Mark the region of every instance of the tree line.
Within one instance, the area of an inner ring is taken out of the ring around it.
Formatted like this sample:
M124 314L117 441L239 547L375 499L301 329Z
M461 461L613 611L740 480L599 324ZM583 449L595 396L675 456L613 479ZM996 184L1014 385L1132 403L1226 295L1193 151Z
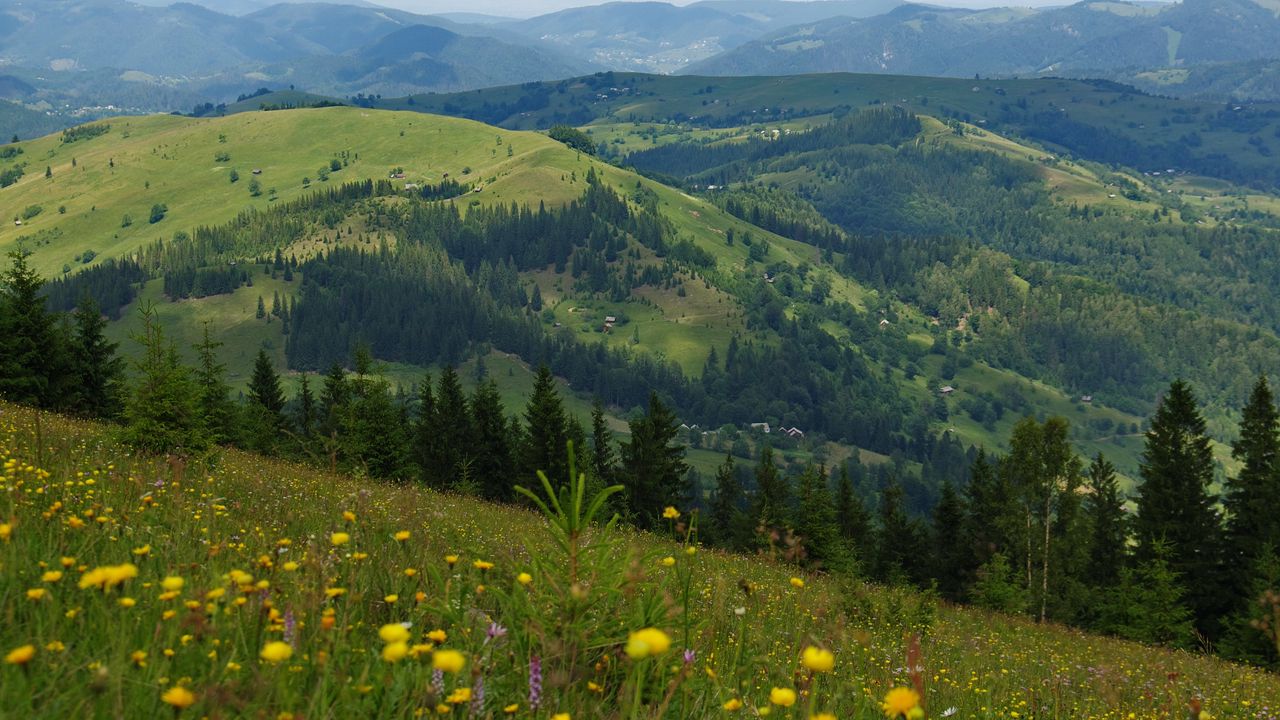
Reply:
M942 476L940 495L924 518L909 511L903 481L892 469L880 470L873 502L864 493L868 471L856 462L837 467L834 478L818 463L786 471L766 443L753 470L728 454L706 494L685 464L676 412L655 392L629 421L630 441L617 442L598 399L587 427L565 409L550 369L542 365L520 416L507 416L495 381L482 379L468 395L451 366L408 393L380 378L368 347L358 346L347 369L335 362L321 375L302 372L292 398L267 352L260 351L244 398L235 399L207 327L194 365L189 368L146 306L132 381L125 384L123 362L101 333L106 321L88 300L70 316L50 313L23 252L15 251L0 284L3 353L0 357L0 395L8 400L118 421L122 440L144 452L198 455L222 444L298 459L393 481L416 482L501 502L515 501L513 487L538 470L560 479L568 472L564 447L574 447L578 464L599 487L620 483L627 489L614 507L639 528L655 528L667 504L689 509L699 515L702 541L731 549L774 553L809 567L933 589L943 598L1176 647L1212 649L1234 658L1275 667L1280 658L1273 621L1280 578L1280 415L1266 377L1257 379L1232 450L1241 468L1214 494L1214 460L1203 417L1187 383L1173 382L1152 416L1135 494L1126 498L1113 466L1099 454L1086 467L1070 446L1067 420L1026 418L1014 427L1004 456L977 451L966 474L926 467Z

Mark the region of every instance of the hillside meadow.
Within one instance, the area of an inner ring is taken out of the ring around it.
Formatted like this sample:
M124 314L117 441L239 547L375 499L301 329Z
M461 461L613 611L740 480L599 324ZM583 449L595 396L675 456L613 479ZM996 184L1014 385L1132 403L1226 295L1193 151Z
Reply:
M772 552L751 559L700 549L688 514L670 509L668 534L656 536L586 525L569 495L555 523L525 508L495 506L406 484L378 483L228 450L200 461L134 456L113 442L110 428L3 404L0 408L0 454L3 458L0 539L0 715L56 717L484 717L873 717L1084 718L1275 717L1280 677L1202 656L1157 649L936 603L921 595L797 572Z

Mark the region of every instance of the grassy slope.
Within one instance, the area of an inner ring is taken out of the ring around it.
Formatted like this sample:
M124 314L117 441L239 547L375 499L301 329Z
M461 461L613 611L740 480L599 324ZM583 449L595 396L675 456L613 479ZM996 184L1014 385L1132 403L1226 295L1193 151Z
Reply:
M293 711L309 717L411 717L417 698L431 693L426 661L406 660L392 668L379 660L378 626L408 620L415 642L433 627L448 632L447 646L486 660L487 690L494 707L525 702L523 642L538 640L519 607L497 599L516 587L512 577L550 549L541 520L529 512L403 485L373 483L231 451L208 471L130 455L104 438L103 428L45 414L37 427L32 411L0 405L0 455L14 460L3 472L0 511L13 532L0 547L6 570L0 577L0 651L31 643L39 649L27 673L0 665L0 707L16 708L37 701L41 716L157 717L171 713L158 700L167 685L181 681L198 696L189 716L224 712L255 718ZM835 651L835 673L822 681L818 707L858 720L880 717L878 700L891 686L907 682L905 636L924 629L921 657L931 718L952 707L956 717L1179 718L1191 697L1201 697L1216 718L1257 718L1280 694L1277 676L1204 657L1142 646L949 605L925 612L912 595L811 576L802 590L788 584L795 569L769 561L704 551L687 560L668 539L619 531L627 554L610 554L629 577L627 598L656 596L649 622L679 634L677 570L659 568L657 558L670 554L689 564L697 671L687 682L686 716L714 716L725 699L740 695L749 709L766 705L769 688L797 682L799 648L816 641ZM586 678L568 684L547 680L548 712L571 712L574 717L606 717L623 703L615 675L594 676L606 682L601 695L586 689ZM284 624L261 622L266 597L295 620L297 649L285 668L258 661L259 647L283 636ZM140 576L107 596L74 587L83 569L128 561L138 564ZM484 655L484 629L490 617L511 629L516 656ZM226 574L234 568L269 580L270 591L250 590L240 608ZM617 612L619 626L602 623L598 630L618 643L636 618L629 599ZM159 579L167 575L185 576L186 586L173 601L157 600ZM41 583L40 574L63 555L75 558L62 581ZM539 570L528 596L539 607L557 597ZM102 520L77 530L69 519L91 507ZM350 532L352 553L329 548L329 534ZM464 590L482 581L498 594L489 603ZM485 612L448 612L445 595ZM484 579L469 565L475 558L497 563ZM337 608L335 628L321 630L321 612ZM445 553L462 553L458 569L450 573L442 562ZM43 586L49 594L38 602L22 598L26 589ZM347 593L328 602L321 589L337 585ZM390 538L397 530L410 530L413 540L399 545ZM205 592L230 587L226 597L204 600ZM126 611L114 598L127 595L138 602ZM625 664L611 643L600 651ZM282 569L286 559L301 563L296 573ZM749 597L737 590L743 581L755 587ZM735 621L732 609L742 606L748 618ZM151 549L145 557L129 553L144 544ZM274 568L260 565L265 553L274 558ZM56 499L64 509L45 512Z

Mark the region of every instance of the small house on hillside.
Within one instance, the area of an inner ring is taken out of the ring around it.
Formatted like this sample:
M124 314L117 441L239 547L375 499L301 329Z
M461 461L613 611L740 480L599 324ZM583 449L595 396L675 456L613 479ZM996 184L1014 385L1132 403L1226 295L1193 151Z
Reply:
M953 386L947 385L940 388L940 393L945 396L954 393L955 389Z
M749 429L763 432L765 434L771 434L771 428L769 423L765 422L759 422L755 423L751 423Z
M1093 395L1082 395L1080 398L1080 402L1087 404L1091 404L1093 400Z

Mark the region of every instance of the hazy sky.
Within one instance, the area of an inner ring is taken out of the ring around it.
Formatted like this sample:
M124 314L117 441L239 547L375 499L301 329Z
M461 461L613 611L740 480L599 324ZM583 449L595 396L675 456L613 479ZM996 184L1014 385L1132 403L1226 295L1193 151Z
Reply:
M473 12L514 17L529 17L548 12L577 6L600 4L606 0L369 0L377 4L423 13L456 12ZM975 0L971 2L964 0L932 0L932 4L966 7L988 7L1012 5L1027 6L1061 5L1070 4L1071 0ZM686 5L695 0L666 0L677 5Z
M437 13L462 12L480 13L510 17L529 17L571 7L600 4L608 0L366 0L375 4L426 14ZM1014 5L1019 6L1065 5L1076 0L913 0L940 5L977 8ZM235 12L235 8L262 6L281 1L304 2L309 0L194 0L210 8ZM179 0L137 0L146 4L157 5L166 5ZM687 5L696 0L665 0L677 5ZM325 2L346 2L351 0L318 0Z

